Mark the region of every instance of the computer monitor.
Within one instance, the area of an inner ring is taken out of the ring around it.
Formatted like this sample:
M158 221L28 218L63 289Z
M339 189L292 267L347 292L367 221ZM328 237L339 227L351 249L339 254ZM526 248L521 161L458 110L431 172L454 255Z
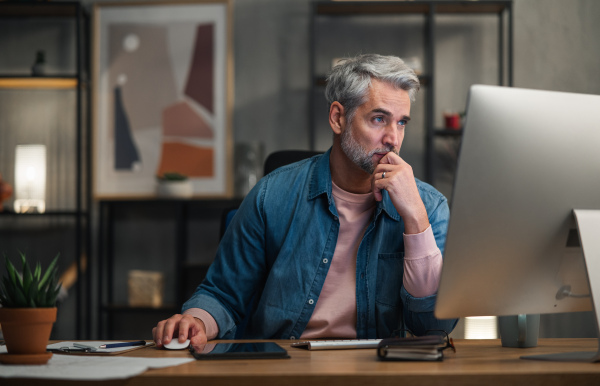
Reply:
M573 209L600 210L600 96L492 86L475 85L471 87L467 104L467 112L451 203L450 220L441 278L435 310L437 318L548 313L596 310L596 322L600 301L600 247L588 241L585 260L581 250ZM600 240L600 225L596 230L587 228L593 239ZM591 293L595 294L597 307L593 306Z

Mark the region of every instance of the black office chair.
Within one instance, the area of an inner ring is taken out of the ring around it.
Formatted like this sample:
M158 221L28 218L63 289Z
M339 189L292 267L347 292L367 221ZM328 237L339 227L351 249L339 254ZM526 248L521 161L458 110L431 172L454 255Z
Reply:
M264 166L264 175L268 174L272 171L280 167L317 155L324 153L322 152L315 151L295 150L284 150L280 151L277 151L270 154L265 161Z

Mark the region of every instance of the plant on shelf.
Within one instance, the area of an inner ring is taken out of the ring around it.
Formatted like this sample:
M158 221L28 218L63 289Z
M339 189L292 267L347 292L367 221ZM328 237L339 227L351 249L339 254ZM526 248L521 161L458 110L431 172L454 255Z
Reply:
M161 175L158 175L157 178L161 181L184 181L188 179L189 178L185 175L177 172L166 172Z
M0 284L0 323L6 344L8 353L0 355L0 362L19 364L39 364L46 363L53 354L46 352L46 348L57 312L56 301L60 288L57 263L59 255L54 258L44 273L38 261L33 272L25 254L21 253L22 271L18 271L9 259L5 256L5 273Z
M158 184L157 187L157 196L165 198L190 198L193 194L193 188L191 183L186 175L176 172L166 172L161 175L157 175Z

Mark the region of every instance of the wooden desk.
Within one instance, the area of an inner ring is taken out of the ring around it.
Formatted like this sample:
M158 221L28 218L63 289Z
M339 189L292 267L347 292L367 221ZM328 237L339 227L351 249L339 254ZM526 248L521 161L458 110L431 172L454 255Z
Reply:
M265 360L240 360L196 361L176 367L148 371L136 377L125 380L112 382L88 382L84 384L138 385L143 386L160 385L193 386L222 385L234 386L253 385L294 385L311 386L324 385L329 386L342 385L346 386L361 385L494 385L600 385L600 363L545 362L518 359L522 355L572 351L596 351L597 339L541 339L537 348L524 349L502 348L499 340L455 340L456 354L445 350L445 360L441 362L382 362L377 360L374 350L307 351L290 347L290 341L275 341L290 352L291 359ZM190 355L187 351L167 351L150 347L123 354L127 356L162 357L182 357ZM12 379L2 379L2 385L44 385L53 384L66 386L77 382Z

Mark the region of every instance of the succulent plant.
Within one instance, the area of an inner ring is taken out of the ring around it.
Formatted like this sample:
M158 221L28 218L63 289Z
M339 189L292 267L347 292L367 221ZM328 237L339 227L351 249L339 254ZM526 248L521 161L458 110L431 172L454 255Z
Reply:
M189 178L185 175L177 172L166 172L161 175L157 176L158 179L162 181L183 181L188 179Z
M49 307L55 307L57 296L60 290L61 285L57 283L58 277L58 269L56 265L59 257L59 253L52 261L43 275L41 266L38 261L33 273L24 253L20 253L23 267L21 273L17 272L14 266L9 259L5 256L5 267L7 275L5 276L0 284L0 303L3 307L10 308L26 308Z

